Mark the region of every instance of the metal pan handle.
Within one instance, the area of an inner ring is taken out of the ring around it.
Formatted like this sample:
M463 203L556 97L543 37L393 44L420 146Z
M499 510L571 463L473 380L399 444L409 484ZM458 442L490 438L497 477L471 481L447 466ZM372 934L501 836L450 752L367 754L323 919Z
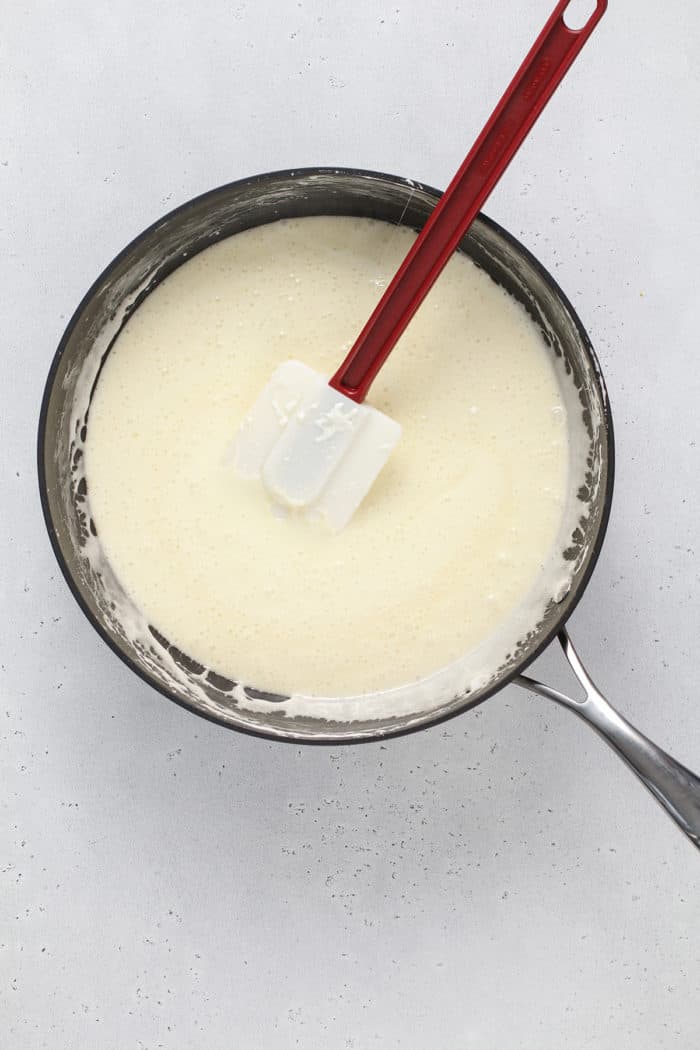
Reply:
M566 630L561 629L558 638L565 655L585 694L585 699L578 701L547 685L525 676L520 676L514 680L524 688L551 699L572 710L594 728L628 765L694 844L700 849L700 779L643 735L613 709L594 684L583 666Z

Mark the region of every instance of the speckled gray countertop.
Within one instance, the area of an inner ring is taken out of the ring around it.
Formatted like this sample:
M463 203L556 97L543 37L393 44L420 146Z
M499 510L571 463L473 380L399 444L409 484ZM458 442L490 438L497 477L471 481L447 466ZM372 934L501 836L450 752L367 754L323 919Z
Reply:
M373 167L444 186L552 7L552 0L435 3L219 2L10 3L6 0L0 37L0 267L2 611L0 621L0 1044L14 1050L230 1050L405 1048L409 1050L694 1050L700 1043L700 858L619 761L571 714L512 688L453 723L384 745L328 750L277 746L225 732L170 704L133 677L88 626L59 575L41 520L35 475L35 428L45 374L64 325L93 277L129 239L164 211L211 186L258 171L321 163ZM700 630L700 457L698 317L700 14L692 0L611 0L608 15L486 210L525 242L557 277L587 325L605 368L617 424L618 477L609 534L599 567L570 626L594 677L626 715L690 766L700 767L697 643ZM568 683L559 655L551 651L539 663L540 674Z

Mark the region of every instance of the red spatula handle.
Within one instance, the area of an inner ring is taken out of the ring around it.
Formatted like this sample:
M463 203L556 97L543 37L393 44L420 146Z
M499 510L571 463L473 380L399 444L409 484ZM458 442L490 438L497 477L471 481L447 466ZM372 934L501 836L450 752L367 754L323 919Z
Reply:
M596 9L584 27L574 31L565 24L564 15L572 0L560 0L543 30L460 169L443 195L342 365L330 381L331 386L357 402L362 402L379 370L544 108L607 9L607 0L598 0Z

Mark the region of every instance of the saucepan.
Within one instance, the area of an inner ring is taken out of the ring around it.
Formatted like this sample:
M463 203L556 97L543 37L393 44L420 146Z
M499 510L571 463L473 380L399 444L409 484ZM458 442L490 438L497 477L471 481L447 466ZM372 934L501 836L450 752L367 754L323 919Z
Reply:
M579 413L587 443L585 481L568 495L576 520L563 552L572 570L567 589L552 583L551 599L540 621L527 624L505 658L456 692L449 670L398 688L360 697L311 697L265 692L252 683L231 680L179 650L152 624L147 624L115 577L100 546L98 531L92 518L84 461L91 395L102 364L122 326L151 290L187 259L215 242L244 230L285 218L325 215L361 216L421 229L440 195L436 190L407 179L368 171L315 168L266 174L225 185L188 202L159 220L127 246L97 279L77 309L59 345L48 376L41 410L38 440L39 487L47 528L59 565L80 607L101 636L132 670L169 699L224 726L278 740L337 744L386 739L462 714L513 681L572 710L594 727L628 764L696 845L700 846L700 780L636 730L606 702L582 666L564 627L586 587L603 543L613 493L614 453L612 418L603 376L588 336L565 295L537 260L513 237L483 214L476 220L458 249L521 303L539 327L549 351L572 377L569 413ZM556 638L585 693L580 701L523 674L530 663ZM401 654L397 652L397 680L401 681Z

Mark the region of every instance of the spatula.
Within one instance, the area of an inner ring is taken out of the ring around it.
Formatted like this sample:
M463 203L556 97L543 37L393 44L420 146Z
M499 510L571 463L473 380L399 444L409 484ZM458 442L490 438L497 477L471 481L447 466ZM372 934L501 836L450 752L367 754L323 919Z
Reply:
M330 380L298 361L289 361L279 366L240 428L236 442L235 467L242 478L261 479L273 504L326 522L334 532L343 529L363 500L401 436L401 425L363 402L376 375L604 13L608 0L598 0L584 25L574 29L566 22L566 14L581 5L581 0L560 0L508 89L430 217L338 371Z

